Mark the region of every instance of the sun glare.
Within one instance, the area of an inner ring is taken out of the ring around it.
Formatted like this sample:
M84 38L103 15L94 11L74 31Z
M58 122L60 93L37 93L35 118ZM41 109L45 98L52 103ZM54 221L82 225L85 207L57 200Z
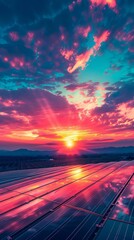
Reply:
M73 148L74 146L74 141L70 140L67 140L66 142L66 146L69 148Z
M78 151L80 144L80 143L84 138L85 140L85 137L87 133L84 132L86 131L80 130L70 129L66 129L60 130L60 129L56 131L56 133L60 140L62 144L61 150L59 151L63 152L62 151L66 153L67 154L77 154L79 150ZM68 149L68 152L65 150Z
M78 179L84 176L83 173L82 168L77 168L72 171L70 173L74 179Z

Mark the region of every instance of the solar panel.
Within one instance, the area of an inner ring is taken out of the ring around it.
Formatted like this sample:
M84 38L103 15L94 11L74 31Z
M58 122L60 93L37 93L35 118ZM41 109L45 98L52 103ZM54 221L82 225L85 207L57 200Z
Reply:
M48 239L88 239L93 234L97 224L99 223L101 219L100 217L88 214L82 211L79 211L65 206L61 206L61 207L45 218L43 219L38 223L34 225L33 225L31 229L29 229L20 235L17 239L21 240L22 239L27 239L27 235L30 239L41 239L39 240Z
M133 177L124 191L119 198L114 209L113 210L110 215L113 219L117 219L129 222L134 223L134 177Z
M96 238L96 240L103 240L101 239L110 240L133 240L134 238L134 225L121 222L111 220L107 220L106 224L103 226L100 232Z
M54 202L50 202L40 198L38 198L33 200L28 202L29 203L24 202L24 203L22 206L15 208L12 210L2 215L0 223L1 234L2 240L8 233L8 235L13 234L17 231L19 231L39 218L48 213L52 211L50 210L54 208L58 205Z
M134 217L134 210L133 191L134 181L133 177L134 169L134 161L128 162L123 162L94 164L71 166L57 167L48 169L27 170L17 171L17 180L14 172L8 173L2 173L2 177L0 187L0 239L17 239L22 240L41 239L39 240L50 239L61 240L68 239L102 239L100 240L111 239L122 240L124 235L127 240L133 239ZM115 239L114 233L117 235Z

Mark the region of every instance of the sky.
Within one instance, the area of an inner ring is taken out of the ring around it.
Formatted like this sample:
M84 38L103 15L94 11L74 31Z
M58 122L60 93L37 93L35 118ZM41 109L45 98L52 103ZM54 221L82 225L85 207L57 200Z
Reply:
M116 147L127 146L134 146L134 30L134 0L128 0L42 0L0 0L0 137L0 149L6 149L11 150L21 148L44 150L55 150L60 153L77 152L90 150L94 148L114 146Z

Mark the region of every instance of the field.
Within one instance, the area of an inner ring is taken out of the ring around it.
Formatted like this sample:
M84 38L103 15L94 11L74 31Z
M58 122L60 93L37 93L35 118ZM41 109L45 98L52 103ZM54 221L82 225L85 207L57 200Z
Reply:
M37 169L1 172L0 185L0 239L35 240L42 240L51 239L56 240L73 239L77 239L115 240L129 240L134 239L134 161L122 161L120 162L115 162L66 166Z

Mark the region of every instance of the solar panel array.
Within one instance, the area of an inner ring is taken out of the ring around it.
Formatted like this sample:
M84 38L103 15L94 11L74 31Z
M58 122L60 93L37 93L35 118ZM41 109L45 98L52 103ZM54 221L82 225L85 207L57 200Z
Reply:
M124 161L120 162L116 162L71 166L66 166L43 169L25 170L0 173L0 239L35 240L44 240L48 239L57 240L83 239L110 240L129 240L134 239L134 161Z

